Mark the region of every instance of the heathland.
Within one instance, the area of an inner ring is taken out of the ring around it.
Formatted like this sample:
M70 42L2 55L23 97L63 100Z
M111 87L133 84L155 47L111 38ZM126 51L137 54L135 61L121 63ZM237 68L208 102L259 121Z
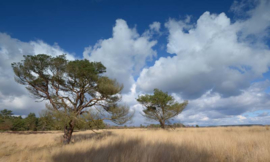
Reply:
M26 161L33 162L41 161L52 162L66 162L71 161L90 162L104 162L108 161L115 162L171 162L175 161L186 162L202 162L207 161L214 162L218 161L245 162L265 162L270 161L270 131L268 127L218 127L214 128L178 128L174 130L148 129L108 129L99 131L95 133L91 131L83 131L75 132L72 141L69 145L62 145L61 138L63 134L61 131L29 132L10 132L0 133L0 162Z

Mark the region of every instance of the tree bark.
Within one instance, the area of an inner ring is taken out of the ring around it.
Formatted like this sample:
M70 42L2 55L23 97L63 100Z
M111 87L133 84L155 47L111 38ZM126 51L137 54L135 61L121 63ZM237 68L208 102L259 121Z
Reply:
M161 120L160 121L160 125L162 129L165 129L165 122Z
M69 126L66 126L64 130L63 140L63 144L65 144L65 145L70 143L72 135L74 128L74 121L70 121L69 124Z

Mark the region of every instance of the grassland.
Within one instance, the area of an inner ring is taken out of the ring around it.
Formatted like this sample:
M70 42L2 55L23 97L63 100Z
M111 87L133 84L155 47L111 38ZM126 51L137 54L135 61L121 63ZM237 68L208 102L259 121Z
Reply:
M0 133L0 162L26 161L66 162L70 161L91 162L104 162L108 161L117 162L145 162L149 161L158 162L162 161L170 162L174 161L193 162L207 161L214 162L220 161L221 162L229 161L236 162L265 162L270 161L270 130L265 127L228 127L224 128L179 128L175 130L160 130L138 129L124 129L99 131L98 135L90 131L74 132L74 143L64 146L61 143L62 132L41 132L34 134L31 132L24 132L20 134L8 133Z

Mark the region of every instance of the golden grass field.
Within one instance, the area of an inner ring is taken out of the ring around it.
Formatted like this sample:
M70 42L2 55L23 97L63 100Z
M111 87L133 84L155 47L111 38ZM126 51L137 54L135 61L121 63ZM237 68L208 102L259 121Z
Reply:
M270 162L270 130L266 127L219 127L215 128L179 128L175 130L128 129L116 129L99 131L99 135L89 131L74 132L73 136L74 142L68 145L62 145L60 139L63 133L54 131L34 134L28 134L32 132L23 132L23 134L0 133L0 162L27 161L35 162L39 161L54 162L66 162L70 161L85 162L104 162L108 161L115 162L171 162L175 161L184 162L198 162L202 161L219 162L229 161L234 162Z

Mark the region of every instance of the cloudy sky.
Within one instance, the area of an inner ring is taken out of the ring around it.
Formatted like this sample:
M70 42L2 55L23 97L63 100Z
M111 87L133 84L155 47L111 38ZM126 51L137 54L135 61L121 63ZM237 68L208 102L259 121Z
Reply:
M14 80L14 76L10 63L21 61L24 55L33 55L43 53L54 56L66 53L69 60L78 59L87 59L91 61L101 61L107 68L107 75L112 78L116 78L119 82L124 84L123 101L137 112L133 120L134 125L151 123L140 115L142 108L135 99L138 95L152 92L155 87L172 94L178 102L189 100L189 104L183 113L176 117L173 121L191 125L197 124L203 125L238 124L270 124L270 47L270 0L217 1L195 0L190 1L186 0L181 1L171 0L162 1L152 0L111 0L96 0L88 1L84 0L52 1L18 1L10 0L0 2L0 109L10 109L17 115L26 115L31 112L38 114L45 107L43 102L36 102L22 85L17 84Z

